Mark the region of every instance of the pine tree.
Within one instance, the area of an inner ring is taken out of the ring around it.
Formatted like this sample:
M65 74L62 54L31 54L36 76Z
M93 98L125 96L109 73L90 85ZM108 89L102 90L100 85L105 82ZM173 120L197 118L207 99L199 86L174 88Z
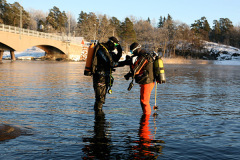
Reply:
M6 4L6 0L0 0L0 23L4 23L4 17L5 7L7 3Z
M162 28L164 24L162 16L160 16L158 26L158 28Z
M174 30L174 26L172 18L168 13L168 16L166 22L165 24L164 22L164 25L167 29L169 33L169 40L172 40L173 38Z
M211 29L207 20L206 17L201 17L201 19L197 20L195 20L195 23L191 24L191 30L194 31L195 34L200 37L206 40L210 39L209 38L209 36Z
M6 1L7 0L0 0L0 23L8 24L6 22L7 19L6 16L9 6Z
M99 18L99 25L98 32L99 30L98 35L98 39L101 43L101 41L105 41L111 36L112 36L114 28L110 22L110 21L107 17L106 15L99 15L98 18L99 16L98 20Z
M126 45L132 43L136 41L136 32L134 31L133 24L129 18L127 17L123 23L122 21L120 28L121 28L121 32L120 37L121 39Z
M114 31L113 36L117 36L117 38L120 34L120 27L121 23L116 17L112 17L110 20L110 24L111 24L113 28L113 33Z
M228 32L229 30L233 28L232 22L227 18L220 18L220 20L219 20L221 32L224 33Z
M216 42L220 42L221 38L220 39L221 34L220 23L216 20L214 20L213 23L214 24L212 34L212 40Z
M151 23L151 21L149 17L148 18L147 20L150 25Z
M96 15L94 14L96 13L91 12L88 14L82 11L81 12L79 15L77 26L76 33L77 36L85 37L83 38L87 40L88 41L93 40L95 39L93 38L98 39L97 33L98 33L99 24L99 20L98 20Z
M58 7L54 6L50 11L47 17L46 16L46 21L47 25L49 25L56 31L64 32L65 30L65 24L67 23L67 19L68 19L66 15L65 11L61 12Z

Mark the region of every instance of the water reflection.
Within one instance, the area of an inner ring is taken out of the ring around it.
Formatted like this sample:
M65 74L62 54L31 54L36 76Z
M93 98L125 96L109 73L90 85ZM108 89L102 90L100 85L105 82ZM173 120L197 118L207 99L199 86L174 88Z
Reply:
M84 146L83 151L86 155L87 156L82 158L84 159L110 159L110 153L111 151L110 146L111 140L109 136L108 134L107 136L106 126L107 128L106 123L105 115L102 111L102 113L96 114L95 115L94 134L92 138L83 138L83 142L88 142L88 144Z
M137 144L133 146L132 145L133 152L132 157L129 159L157 159L158 157L162 152L162 150L163 146L159 144L164 143L164 141L160 140L155 140L153 135L149 126L149 123L150 115L142 115L141 120L140 118L139 136L139 140L132 142ZM157 116L158 115L154 115L154 121ZM156 129L156 126L154 126L154 129Z
M113 147L115 146L112 141L108 131L109 126L107 125L104 112L99 114L95 114L94 130L93 137L87 137L82 139L85 144L84 148L82 149L85 154L85 156L81 158L86 159L111 159L114 157L124 157L128 159L157 159L162 153L162 149L165 142L161 140L156 140L155 137L156 132L152 133L152 129L150 127L149 120L151 116L152 115L142 115L141 119L140 120L140 125L138 131L138 140L135 140L131 141L123 146L119 145L117 149ZM123 155L119 154L114 154L115 150L119 151L124 150L127 148L131 149L129 151L125 150L130 153L129 156L123 154L127 153L122 153ZM158 117L154 116L154 129L156 129L155 118L157 118ZM120 132L119 131L118 135L123 138ZM120 148L123 147L125 148Z

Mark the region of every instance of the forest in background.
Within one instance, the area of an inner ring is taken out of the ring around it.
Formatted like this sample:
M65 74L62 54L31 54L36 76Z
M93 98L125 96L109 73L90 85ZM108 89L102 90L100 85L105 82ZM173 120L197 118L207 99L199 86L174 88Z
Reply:
M153 51L162 52L163 56L168 57L176 57L178 56L200 58L205 57L209 55L208 51L204 48L204 41L209 41L232 46L240 48L240 26L234 26L229 18L222 18L213 21L213 26L210 26L207 20L204 16L194 21L190 26L185 23L176 21L169 14L166 16L159 16L159 19L157 23L153 22L148 18L147 20L139 19L135 17L126 17L124 21L120 21L115 17L111 17L106 15L96 14L92 12L88 13L80 11L77 20L71 14L61 10L55 6L46 13L42 11L33 9L27 12L18 2L11 4L4 0L0 0L0 24L4 24L34 30L61 35L67 35L77 37L84 37L85 41L96 40L102 42L106 41L110 36L114 36L118 37L125 51L128 51L129 45L133 42L139 42L147 51Z

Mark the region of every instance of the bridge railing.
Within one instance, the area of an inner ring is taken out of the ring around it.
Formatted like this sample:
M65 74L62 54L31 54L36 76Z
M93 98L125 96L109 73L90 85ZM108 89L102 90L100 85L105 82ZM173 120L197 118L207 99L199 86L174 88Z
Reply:
M61 41L65 42L79 44L80 46L81 42L81 41L76 40L75 37L63 36L55 35L50 33L46 33L37 31L31 30L26 29L13 26L2 24L0 24L0 31L8 32L18 34L24 35L37 37L49 39Z

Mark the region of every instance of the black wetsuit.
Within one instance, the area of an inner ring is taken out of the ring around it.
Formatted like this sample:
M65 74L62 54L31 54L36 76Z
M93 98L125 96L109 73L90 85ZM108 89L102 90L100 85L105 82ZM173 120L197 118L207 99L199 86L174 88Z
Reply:
M118 62L122 55L122 52L118 52L116 55L114 52L110 52L109 49L110 47L108 43L103 43L101 44L97 44L100 45L96 48L95 53L95 57L93 61L94 65L93 70L94 68L93 75L93 85L95 93L95 101L94 110L97 111L102 110L102 106L105 102L106 95L109 85L113 83L113 80L110 79L113 71L113 68L117 62Z

